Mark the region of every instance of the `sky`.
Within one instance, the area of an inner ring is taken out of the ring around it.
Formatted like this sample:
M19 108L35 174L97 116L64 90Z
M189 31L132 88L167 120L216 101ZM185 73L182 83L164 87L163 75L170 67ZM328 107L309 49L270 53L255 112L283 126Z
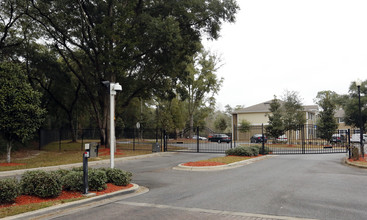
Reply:
M215 41L203 41L204 47L221 58L221 66L216 75L225 79L216 99L218 108L223 110L224 106L228 104L233 107L240 105L247 107L273 99L274 95L281 99L286 90L297 92L304 105L312 105L319 91L330 90L340 94L348 94L350 84L358 79L367 80L367 0L236 0L241 8L237 15L235 23L223 23L220 38Z

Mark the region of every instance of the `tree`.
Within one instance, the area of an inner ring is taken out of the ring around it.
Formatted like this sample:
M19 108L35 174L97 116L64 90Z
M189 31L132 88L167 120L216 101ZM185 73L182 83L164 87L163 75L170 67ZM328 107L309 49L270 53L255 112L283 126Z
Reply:
M46 40L45 42L58 52L66 64L68 68L80 82L89 98L97 124L101 131L102 139L106 139L105 129L108 119L109 100L101 81L121 82L123 90L118 97L121 107L126 107L134 97L149 99L154 95L160 97L172 96L177 83L184 80L187 76L186 67L192 56L200 50L202 34L206 34L209 39L218 39L222 22L234 22L238 6L234 0L189 1L155 0L145 1L139 0L123 1L109 0L84 1L66 0L30 0L25 11L28 17L38 24L39 29L34 30L41 33Z
M322 91L317 93L316 102L322 109L319 113L319 117L317 122L317 126L318 136L323 139L330 140L331 140L332 136L338 128L338 124L334 115L336 110L335 96L336 98L337 94L334 92L330 91Z
M280 99L279 101L275 95L274 94L274 98L270 104L270 110L271 114L268 114L268 119L269 117L268 123L269 123L266 127L266 132L269 137L277 138L282 135L284 134L285 130L283 119L282 105L280 101Z
M251 123L250 122L246 120L242 120L238 129L239 131L244 133L249 131L251 126Z
M283 115L284 129L288 131L296 130L298 129L305 124L306 120L303 110L302 102L301 101L299 97L297 92L293 91L285 91L285 93L283 97L283 106L284 110Z
M226 129L228 125L227 124L227 120L223 117L218 117L215 121L215 129L221 132L222 132Z
M365 131L367 119L367 108L365 107L367 104L367 91L366 84L367 86L367 81L363 81L361 87L360 86L361 100L361 104L362 124L361 122L359 112L358 89L355 83L356 82L352 82L349 88L349 96L344 103L343 107L345 112L345 121L346 125L348 125L353 126L358 128L362 127L364 132Z
M23 12L14 0L10 0L6 1L1 1L0 4L0 62L6 58L12 57L14 53L13 49L17 49L21 45L22 41L20 34L18 21L22 18L24 14Z
M214 106L215 102L213 96L218 92L223 81L223 79L217 79L216 74L218 61L215 55L211 55L208 51L203 51L200 53L196 54L191 63L189 63L187 67L187 71L189 75L184 79L182 81L178 90L184 100L187 100L188 104L189 123L190 129L190 138L192 137L192 133L194 125L194 115L200 108L204 107L207 102L210 106Z
M7 162L11 163L11 151L14 141L19 141L23 142L31 138L33 135L41 125L44 119L45 111L44 109L40 108L40 93L34 91L27 81L25 73L19 65L12 63L6 63L2 62L0 65L0 130L3 137L7 142Z

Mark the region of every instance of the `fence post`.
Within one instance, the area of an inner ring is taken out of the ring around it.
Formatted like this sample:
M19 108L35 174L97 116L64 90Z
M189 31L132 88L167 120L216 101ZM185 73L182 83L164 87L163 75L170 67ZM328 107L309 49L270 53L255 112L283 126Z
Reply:
M348 143L347 148L348 146L348 151L349 159L351 159L351 153L350 138L350 130L349 128L347 132L349 133L347 133Z
M81 147L81 151L83 151L83 147L84 137L84 133L83 129L81 129L82 135L81 136L82 142Z
M62 132L62 131L63 130L59 129L59 150L61 153L61 142L62 136L61 138Z
M165 150L163 151L167 151L167 139L166 130L164 130L163 136L164 134L163 138L164 142L164 148Z
M199 127L197 127L196 137L197 141L197 152L199 152Z
M305 131L304 126L306 125L301 125L301 138L302 144L301 142L302 148L302 154L305 154L305 138L304 129Z

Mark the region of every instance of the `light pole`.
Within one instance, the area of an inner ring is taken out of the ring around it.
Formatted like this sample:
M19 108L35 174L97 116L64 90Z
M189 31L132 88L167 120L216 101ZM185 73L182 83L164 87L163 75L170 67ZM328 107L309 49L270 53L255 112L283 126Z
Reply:
M122 89L121 85L118 83L114 83L107 81L103 81L102 83L108 88L110 97L110 136L109 134L110 142L110 167L113 168L114 168L114 162L115 144L115 126L114 122L115 110L115 99L116 91L121 91Z
M356 85L358 89L358 93L359 107L359 116L360 132L360 151L362 155L362 158L364 158L364 152L363 135L363 123L361 109L361 104L360 93L360 89L362 82L359 78L356 82Z

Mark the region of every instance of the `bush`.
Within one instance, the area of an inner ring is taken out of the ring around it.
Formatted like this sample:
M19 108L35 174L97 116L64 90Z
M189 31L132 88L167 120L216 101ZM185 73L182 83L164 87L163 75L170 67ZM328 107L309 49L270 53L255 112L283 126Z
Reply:
M15 198L20 194L20 187L17 180L15 178L13 179L8 178L6 179L0 179L0 204L5 203L9 203L14 202Z
M61 180L57 174L51 172L47 172L39 170L35 171L26 171L23 175L20 183L23 194L29 195L33 195L38 196L43 198L50 197L56 197L60 195L62 190L62 187Z
M105 169L108 180L108 182L118 186L125 186L129 184L130 184L132 175L132 173L120 169L114 168L107 168L109 169Z
M89 189L92 191L99 191L103 190L107 188L106 182L108 181L106 173L102 170L97 169L93 169L88 171L88 181Z
M83 182L83 172L77 171L70 171L70 172L63 177L62 176L62 181L64 190L76 191L83 192L84 187Z
M71 172L71 170L62 169L58 169L60 170L52 171L50 172L52 173L57 176L58 176L58 177L61 181L62 182L63 177L67 175L67 174ZM63 183L62 184L63 186Z
M359 160L360 157L359 150L357 147L353 147L352 150L352 159L355 161Z
M252 155L250 156L258 156L260 151L260 147L258 146L251 146L249 147L251 151L251 153Z

